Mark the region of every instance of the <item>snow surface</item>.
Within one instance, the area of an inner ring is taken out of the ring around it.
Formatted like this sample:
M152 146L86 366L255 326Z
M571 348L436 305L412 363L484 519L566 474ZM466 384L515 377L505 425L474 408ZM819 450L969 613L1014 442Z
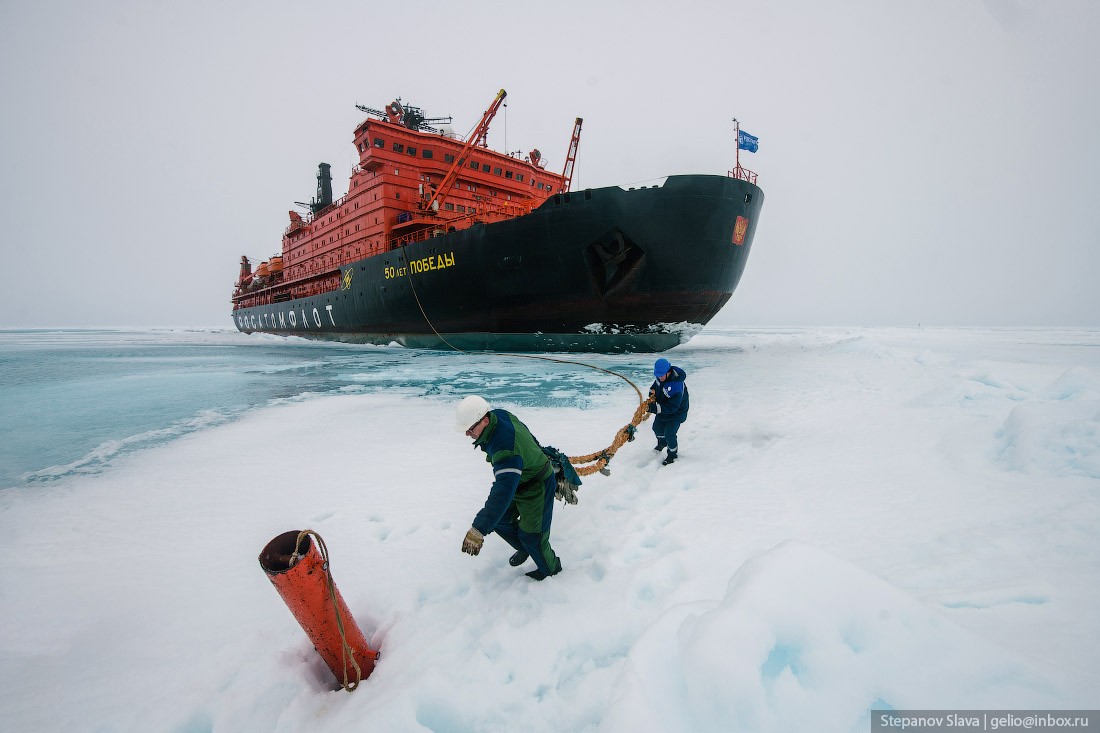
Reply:
M0 565L0 711L10 731L775 731L865 731L873 708L1099 708L1100 694L1100 333L1093 331L817 330L704 333L667 356L689 365L692 415L681 431L681 461L661 467L648 422L612 463L612 475L586 478L577 507L557 505L552 539L566 570L539 584L507 565L510 548L493 536L476 559L459 552L462 537L485 497L491 474L481 455L451 429L454 396L346 394L276 405L122 458L103 474L62 481L47 490L0 492L0 523L6 546ZM309 527L321 532L331 552L334 577L362 629L383 654L374 674L352 694L334 688L333 679L257 564L258 552L278 533ZM540 439L574 455L601 449L630 417L636 397L624 384L584 410L570 407L515 408Z

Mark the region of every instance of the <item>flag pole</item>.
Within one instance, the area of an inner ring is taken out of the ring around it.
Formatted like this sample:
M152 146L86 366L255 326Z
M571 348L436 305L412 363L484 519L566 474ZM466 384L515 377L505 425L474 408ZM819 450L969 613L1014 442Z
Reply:
M736 162L735 170L740 168L739 159L740 142L739 133L739 122L736 117L732 119L735 125L735 164Z

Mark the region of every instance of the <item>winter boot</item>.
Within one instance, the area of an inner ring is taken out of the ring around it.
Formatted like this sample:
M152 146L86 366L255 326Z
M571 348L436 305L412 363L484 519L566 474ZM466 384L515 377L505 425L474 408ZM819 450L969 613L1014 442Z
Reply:
M548 577L558 574L562 571L562 565L559 558L557 562L557 566L555 570L548 575L538 569L525 573L526 576L537 581L541 581Z
M667 447L667 443L663 440L659 439L656 446L655 445L654 450L659 452L663 450Z
M530 557L528 553L522 550L514 553L509 559L510 566L517 567L525 563Z
M677 452L669 451L666 457L662 462L662 465L669 465L673 463L677 460Z

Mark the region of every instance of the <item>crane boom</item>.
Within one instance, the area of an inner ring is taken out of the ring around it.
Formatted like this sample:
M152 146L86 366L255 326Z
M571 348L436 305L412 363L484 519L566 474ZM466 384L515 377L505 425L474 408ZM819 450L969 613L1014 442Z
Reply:
M457 177L459 169L465 165L470 150L485 138L490 123L502 104L507 94L505 90L501 89L489 107L484 113L481 120L468 138L460 153L452 164L441 183L430 198L426 200L422 199L421 209L428 212L437 211Z
M573 169L576 158L581 133L581 129L583 120L579 116L576 120L563 171L563 181L559 193L564 193L570 191Z

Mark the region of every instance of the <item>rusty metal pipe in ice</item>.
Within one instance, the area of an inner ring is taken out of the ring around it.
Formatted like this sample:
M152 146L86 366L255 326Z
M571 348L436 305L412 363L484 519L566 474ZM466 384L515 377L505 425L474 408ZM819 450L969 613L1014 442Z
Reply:
M371 648L352 616L332 578L327 548L321 536L312 530L288 531L277 536L266 545L259 556L260 565L322 658L345 690L352 691L373 671L379 652Z

